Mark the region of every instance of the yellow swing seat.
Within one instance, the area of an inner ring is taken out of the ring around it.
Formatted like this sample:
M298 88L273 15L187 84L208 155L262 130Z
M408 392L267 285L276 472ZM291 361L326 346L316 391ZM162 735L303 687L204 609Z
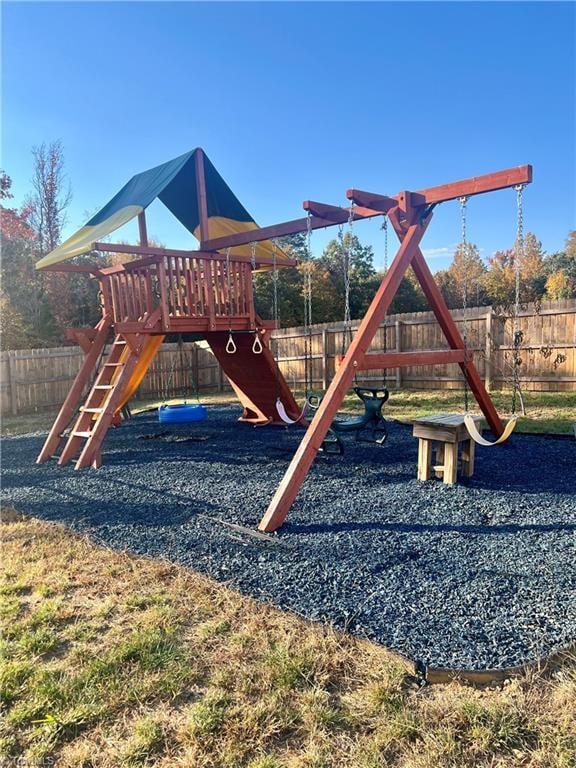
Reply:
M503 443L510 437L516 425L518 417L517 415L513 415L508 422L501 436L495 441L491 442L482 437L477 428L472 415L468 414L464 414L464 422L470 436L476 443L482 446L489 447Z

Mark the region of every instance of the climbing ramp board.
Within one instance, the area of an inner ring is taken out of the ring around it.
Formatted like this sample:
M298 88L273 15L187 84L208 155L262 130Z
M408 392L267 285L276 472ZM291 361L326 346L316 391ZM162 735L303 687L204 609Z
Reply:
M295 420L300 418L301 412L267 344L262 339L262 352L256 355L252 350L254 334L234 334L233 339L237 351L231 354L226 351L229 336L227 332L213 332L207 335L207 342L245 409L239 420L259 424L283 424L275 405L279 397L289 417Z

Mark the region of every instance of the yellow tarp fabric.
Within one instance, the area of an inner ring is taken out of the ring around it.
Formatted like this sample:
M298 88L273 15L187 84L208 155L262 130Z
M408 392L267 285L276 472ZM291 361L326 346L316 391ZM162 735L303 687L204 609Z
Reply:
M117 412L121 410L135 393L146 373L165 337L164 335L154 335L149 337L145 344L143 351L132 377L123 395L122 400L116 411ZM124 363L130 352L129 347L127 345L119 361Z

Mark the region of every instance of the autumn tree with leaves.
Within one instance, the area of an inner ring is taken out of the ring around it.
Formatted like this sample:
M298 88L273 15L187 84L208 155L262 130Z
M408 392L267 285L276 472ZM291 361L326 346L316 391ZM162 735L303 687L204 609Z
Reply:
M450 278L451 290L459 302L458 306L482 306L486 301L486 293L484 284L486 272L486 266L479 254L478 247L471 243L460 243L455 250L452 262L447 270Z
M35 234L28 222L29 210L25 207L19 210L0 205L0 245L2 253L0 302L2 321L2 349L24 348L38 344L48 321L43 303L40 282L34 267L37 247ZM0 170L0 198L4 201L12 198L10 176Z

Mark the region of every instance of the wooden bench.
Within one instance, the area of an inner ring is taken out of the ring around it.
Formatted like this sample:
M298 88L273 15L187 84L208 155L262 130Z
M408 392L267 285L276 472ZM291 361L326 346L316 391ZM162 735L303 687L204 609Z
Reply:
M459 414L437 414L416 419L413 425L413 436L419 438L418 457L418 479L424 481L430 479L434 470L436 477L441 477L446 484L453 484L457 481L458 453L461 444L461 476L470 478L474 472L475 443L470 437L465 425L463 416ZM481 433L482 427L482 417L475 415L474 420ZM436 442L436 464L432 466L433 442Z

